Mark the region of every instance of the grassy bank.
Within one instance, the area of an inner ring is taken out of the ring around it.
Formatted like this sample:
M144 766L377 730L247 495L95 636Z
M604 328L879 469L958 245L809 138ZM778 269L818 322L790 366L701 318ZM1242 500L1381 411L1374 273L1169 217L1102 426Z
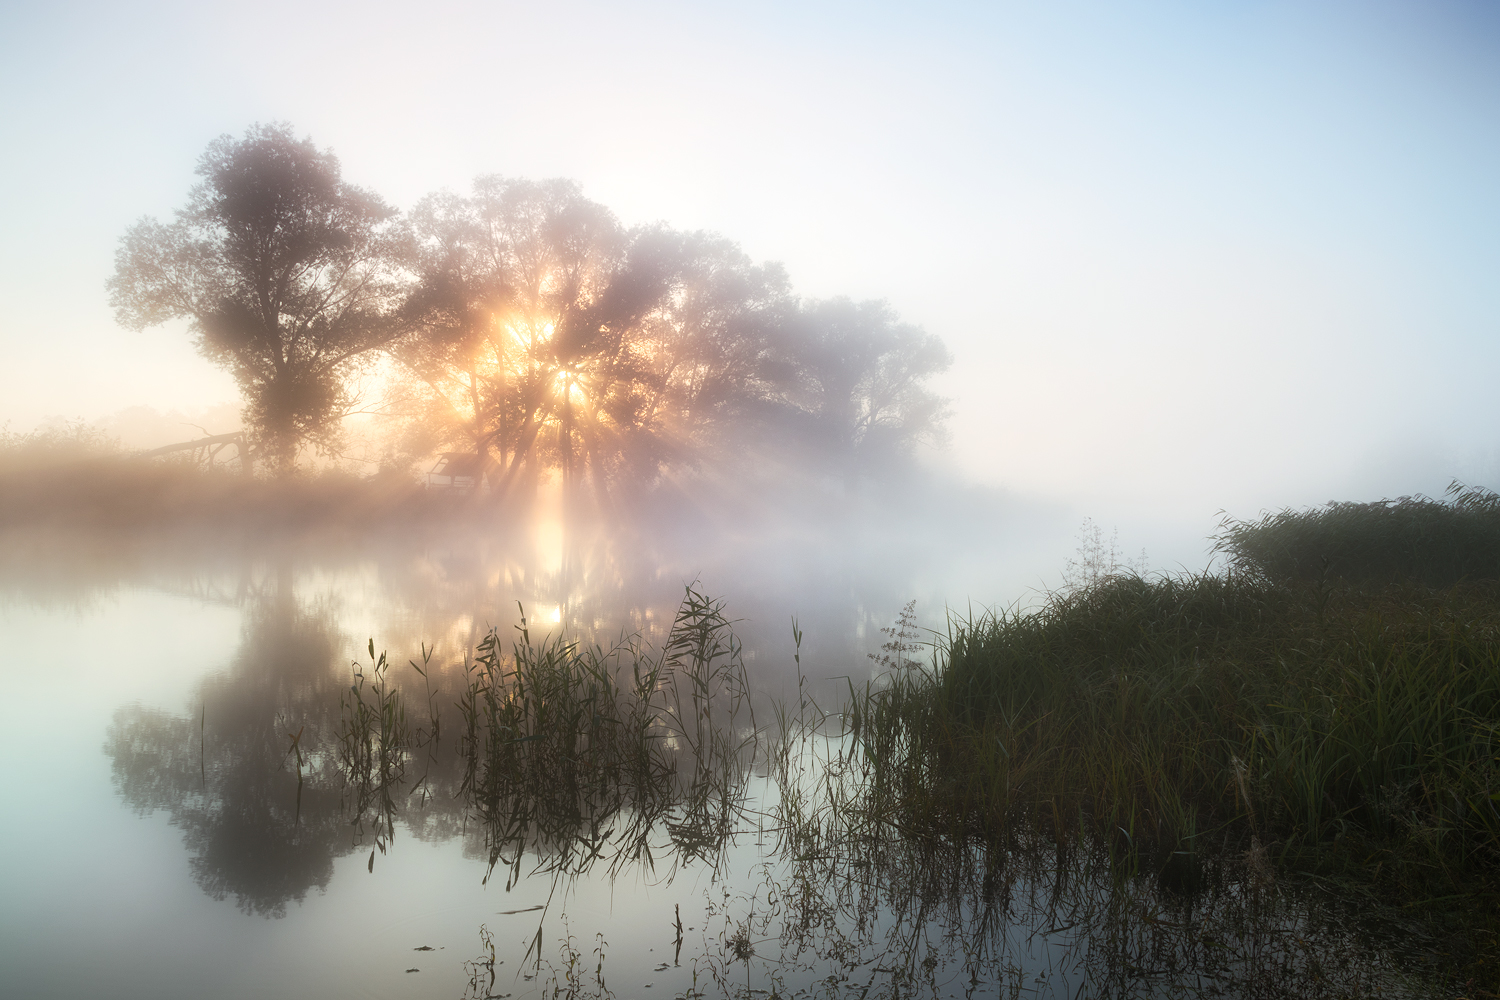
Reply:
M1041 831L1064 844L1081 836L1107 841L1130 869L1154 872L1167 884L1192 889L1205 858L1233 853L1436 919L1459 935L1464 967L1496 959L1489 937L1500 895L1500 592L1490 583L1434 590L1409 584L1374 587L1288 586L1241 574L1163 579L1115 578L1082 592L1056 596L1034 613L986 614L958 624L940 647L933 671L909 670L853 700L853 728L873 772L862 811L917 837L977 836L993 842Z
M463 511L463 498L429 495L407 477L360 477L331 471L277 479L246 477L227 469L203 469L184 463L152 462L125 457L108 456L27 468L0 466L0 526L129 530L205 526L287 531L338 524L373 527L424 520L448 520Z

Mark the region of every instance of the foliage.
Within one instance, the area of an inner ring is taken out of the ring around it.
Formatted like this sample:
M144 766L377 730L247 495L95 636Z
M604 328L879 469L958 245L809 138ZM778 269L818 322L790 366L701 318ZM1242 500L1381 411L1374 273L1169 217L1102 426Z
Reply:
M630 641L608 649L583 647L552 637L534 642L524 616L508 658L494 628L479 644L457 705L464 723L459 750L466 763L461 790L471 796L484 830L490 865L507 868L507 888L521 878L523 853L539 844L547 846L538 868L575 874L604 857L613 871L627 863L654 864L650 838L657 824L666 824L679 859L715 854L739 817L748 744L735 733L748 707L748 683L738 643L719 603L687 588L665 646L654 655Z
M78 420L35 429L27 433L12 432L7 425L0 429L0 472L35 471L118 455L119 443L104 431Z
M924 387L924 380L949 368L953 360L940 339L901 322L885 302L856 303L844 297L807 303L794 321L797 335L788 346L790 367L796 372L794 398L800 397L803 409L819 418L822 432L831 437L832 453L854 456L882 455L923 438L942 441L941 423L947 413L946 402Z
M565 482L589 481L602 498L608 486L650 481L666 466L689 464L711 448L726 448L791 432L817 457L891 454L924 437L938 436L945 405L921 385L951 362L939 340L897 320L887 305L839 300L798 304L780 268L754 265L735 245L715 236L679 233L660 225L628 229L570 182L480 177L468 198L445 194L425 198L412 215L419 279L404 310L409 333L395 351L417 388L410 401L418 436L491 459L499 490L510 491L527 471L558 468Z
M1433 587L1446 587L1464 580L1500 580L1500 495L1481 488L1471 488L1455 481L1446 492L1446 502L1418 496L1364 503L1332 502L1319 509L1300 511L1286 509L1253 522L1224 518L1216 539L1216 551L1225 553L1233 570L1285 582L1311 582L1329 579L1378 583L1409 579Z
M275 467L290 468L303 441L329 450L337 439L339 418L352 406L347 379L396 333L388 315L394 303L397 230L390 225L396 213L373 194L343 182L337 158L306 140L297 141L287 124L253 126L240 141L226 135L211 143L196 169L202 178L171 225L143 218L123 236L109 288L119 323L136 330L176 318L190 319L201 354L232 372L245 398L245 422Z
M439 451L469 452L484 461L491 489L504 496L555 471L569 487L587 486L606 507L613 488L651 485L662 472L722 456L744 464L774 457L835 468L872 469L921 440L941 440L947 404L924 385L952 363L940 340L904 322L883 302L798 301L778 264L756 265L728 239L656 225L628 228L570 181L477 177L469 195L435 194L423 199L404 220L376 196L342 181L337 160L278 124L215 140L199 163L200 182L172 225L142 219L123 236L109 288L119 322L136 329L180 317L191 319L201 353L233 372L246 399L245 422L274 468L291 469L304 442L330 454L340 442L339 421L356 406L355 380L383 351L397 362L391 389L379 412L404 420L404 451L411 460Z
M1154 579L1117 575L1083 591L1053 595L1044 608L1028 613L993 612L957 623L941 644L935 671L901 673L851 699L851 727L866 774L862 792L840 808L848 837L890 826L915 839L975 836L1002 845L1033 830L1065 844L1081 833L1109 845L1126 863L1187 887L1195 883L1205 858L1232 847L1292 872L1333 880L1348 891L1424 909L1439 923L1455 912L1466 933L1494 915L1500 893L1500 732L1500 595L1490 587L1468 586L1437 592L1409 584L1368 590L1288 589L1245 575Z

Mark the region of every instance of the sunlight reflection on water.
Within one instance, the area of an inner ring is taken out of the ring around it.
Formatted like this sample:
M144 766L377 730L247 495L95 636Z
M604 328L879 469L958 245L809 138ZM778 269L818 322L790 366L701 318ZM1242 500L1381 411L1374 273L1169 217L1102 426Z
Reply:
M633 629L654 646L664 641L685 581L642 558L584 547L548 570L502 542L446 541L416 547L162 552L60 554L43 571L8 566L0 619L9 710L0 745L13 767L12 803L28 804L0 835L5 857L27 859L0 872L0 946L10 988L24 996L460 996L473 985L482 927L495 936L495 995L682 995L777 991L810 995L1074 995L1077 990L1160 996L1232 980L1237 970L1281 952L1250 953L1244 905L1232 877L1219 897L1183 905L1145 884L1121 890L1096 869L1061 870L1040 856L991 859L968 849L920 853L894 842L836 858L778 854L773 815L789 788L813 796L824 779L815 767L843 746L814 737L789 782L778 785L763 764L738 778L731 839L713 847L689 827L651 826L652 859L559 877L540 872L555 841L530 842L513 878L482 883L492 847L450 764L406 773L383 839L328 748L340 725L339 699L369 641L386 650L413 714L428 695L407 662L435 644L435 705L452 705L477 641L491 625L508 635L520 610L604 646ZM739 623L758 696L786 696L791 673L790 614L797 614L809 639L801 651L817 698L832 699L844 675L869 676L864 637L890 622L908 595L858 572L813 574L802 585L704 562L748 594L728 610L756 620ZM1356 955L1378 973L1386 962L1290 895L1260 913L1276 940L1301 935L1315 956ZM613 829L628 827L634 804L610 814ZM595 859L616 850L601 829ZM698 856L723 850L717 868Z

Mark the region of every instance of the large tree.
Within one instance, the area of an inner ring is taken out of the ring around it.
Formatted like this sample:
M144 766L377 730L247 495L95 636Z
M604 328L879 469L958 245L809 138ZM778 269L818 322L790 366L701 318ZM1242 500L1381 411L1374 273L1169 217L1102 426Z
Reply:
M409 330L395 354L424 387L421 425L433 433L433 444L458 445L489 461L494 481L505 492L529 474L556 468L570 486L586 482L602 497L607 485L625 475L650 477L672 450L663 433L669 411L660 405L661 374L648 363L646 331L679 282L690 248L681 236L659 227L626 230L606 208L583 197L576 184L560 180L537 182L483 176L469 198L441 194L424 200L412 214L420 281L403 312Z
M939 339L902 322L885 303L837 299L798 304L779 265L754 265L736 245L719 237L653 226L626 229L569 181L530 181L484 177L470 196L434 195L412 213L418 284L403 313L408 333L396 353L423 388L423 405L412 409L427 446L469 449L489 463L493 482L508 491L524 474L556 469L570 486L586 483L602 498L610 484L653 482L662 470L718 454L736 466L774 461L867 470L907 451L916 440L940 437L947 404L925 384L952 361Z
M574 183L481 177L468 197L444 194L424 198L411 215L419 283L404 311L408 332L395 353L423 389L412 413L425 446L469 449L489 461L494 482L509 490L528 473L556 469L570 486L586 484L603 500L607 486L651 484L665 467L693 463L717 445L741 454L769 411L777 409L796 368L773 349L779 332L798 311L784 272L777 265L757 266L729 240L701 233L679 233L661 225L625 229L606 208L586 199Z
M232 372L245 398L245 422L263 455L278 469L289 469L305 443L327 452L337 443L340 420L352 406L350 379L397 331L392 316L401 239L394 211L375 195L342 181L338 159L306 139L298 140L286 124L252 126L242 140L226 135L210 144L196 171L203 178L170 225L145 217L123 236L109 288L119 322L135 330L176 318L190 319L200 353Z

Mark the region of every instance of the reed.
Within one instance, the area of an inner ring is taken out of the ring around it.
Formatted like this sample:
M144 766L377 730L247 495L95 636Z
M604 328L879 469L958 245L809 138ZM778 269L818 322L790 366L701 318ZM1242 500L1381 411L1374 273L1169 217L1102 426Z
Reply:
M688 587L664 646L658 651L645 650L633 636L609 648L582 645L553 635L535 640L523 612L508 652L499 629L491 629L478 645L456 706L463 722L458 750L465 764L459 792L471 800L484 829L492 875L497 865L507 869L507 885L522 877L521 857L534 850L535 868L575 874L603 858L612 870L625 863L655 864L651 835L664 827L671 840L673 864L697 857L713 860L742 815L749 759L756 749L756 728L742 652L722 604Z
M1004 926L1011 893L1047 893L1036 934L1076 933L1076 963L1091 981L1126 988L1143 976L1279 985L1245 995L1296 995L1300 984L1323 983L1331 995L1366 995L1407 974L1387 956L1379 972L1329 972L1327 962L1368 944L1338 908L1351 900L1394 899L1461 914L1453 960L1433 982L1446 982L1489 957L1475 942L1494 896L1497 829L1492 774L1500 604L1486 588L1297 589L1243 575L1170 579L1106 578L1029 613L990 613L955 623L922 664L910 607L887 633L879 678L854 686L840 712L825 712L801 683L800 631L793 622L799 700L775 707L776 729L758 730L742 657L723 605L688 588L666 644L654 651L626 639L607 649L534 634L524 615L510 636L491 629L460 674L458 738L436 746L433 663L412 664L427 686L427 723L410 721L375 648L345 695L341 762L386 823L375 844L383 850L395 802L425 783L438 803L456 803L506 884L543 872L559 887L584 872L653 871L697 859L718 869L735 835L776 838L766 877L701 960L722 994L751 996L750 968L814 952L848 974L877 955L892 996L908 994L959 962L974 980L1011 981ZM550 986L557 995L604 995L602 944L590 978L570 938ZM1335 886L1329 906L1281 889L1292 874ZM758 772L776 786L765 814L751 812L746 788ZM491 995L495 955L472 964L474 995ZM544 959L543 911L523 962L540 978ZM410 785L404 775L425 743L431 771ZM983 947L954 951L933 928ZM877 907L891 907L890 922L868 920Z
M1057 844L1105 845L1123 874L1149 873L1190 891L1208 857L1236 855L1281 872L1321 880L1349 893L1452 919L1474 952L1500 901L1500 597L1495 586L1282 586L1259 575L1201 575L1176 578L1112 577L1082 591L1055 595L1035 612L991 612L956 622L937 644L930 670L903 670L851 693L849 771L859 777L838 807L839 824L818 834L828 840L878 836L887 828L918 842L975 839L1001 848L1039 833Z

